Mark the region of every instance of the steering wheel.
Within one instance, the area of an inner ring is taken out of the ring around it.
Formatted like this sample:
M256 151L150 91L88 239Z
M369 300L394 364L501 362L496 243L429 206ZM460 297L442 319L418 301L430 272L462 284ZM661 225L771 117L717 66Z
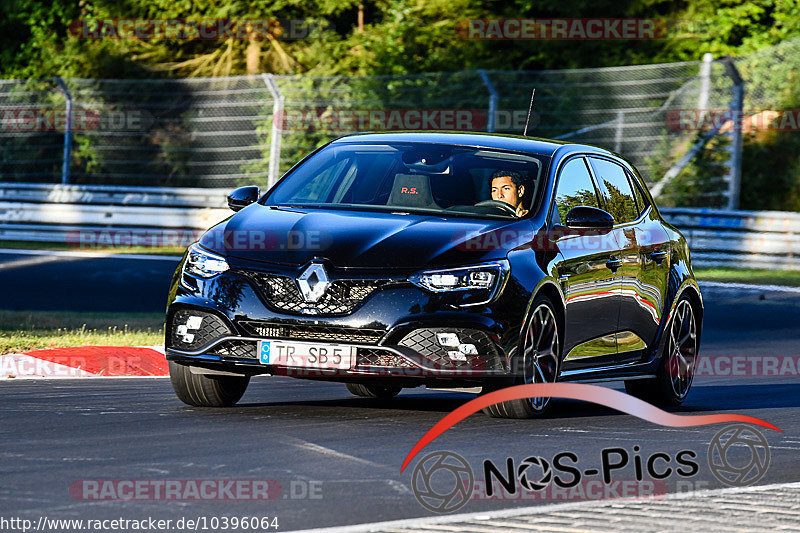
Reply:
M494 200L486 200L476 204L475 203L476 207L495 207L503 210L515 216L518 214L515 208L509 204L502 201Z

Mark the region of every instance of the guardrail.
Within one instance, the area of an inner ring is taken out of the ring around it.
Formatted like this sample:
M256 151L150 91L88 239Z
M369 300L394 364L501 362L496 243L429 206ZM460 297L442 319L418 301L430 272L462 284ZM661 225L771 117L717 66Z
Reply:
M230 189L210 189L127 187L91 185L14 184L0 184L0 241L21 241L58 243L76 245L139 245L143 246L164 245L185 246L196 240L203 230L231 215L225 198Z
M0 241L6 240L82 244L162 244L185 245L195 240L203 230L231 215L224 200L229 189L195 189L31 184L0 184ZM664 217L683 232L690 244L695 265L800 270L800 213L686 208L661 208Z
M785 269L800 270L800 213L772 211L752 211L692 208L661 208L661 212L667 220L681 230L691 247L693 264L697 266L726 266L740 268L757 268L775 270Z
M227 208L225 197L231 189L203 189L156 187L132 187L93 185L62 185L31 183L0 183L0 202L18 202L128 206L194 207L207 208Z

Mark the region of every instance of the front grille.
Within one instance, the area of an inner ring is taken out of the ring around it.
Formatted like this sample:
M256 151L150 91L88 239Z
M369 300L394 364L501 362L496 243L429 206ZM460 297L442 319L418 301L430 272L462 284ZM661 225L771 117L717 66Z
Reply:
M349 314L374 292L391 282L390 280L336 280L331 282L322 298L316 302L306 302L302 296L294 278L275 274L249 271L237 271L250 279L268 306L274 309L294 314L307 314L332 316Z
M254 341L232 340L223 341L208 351L209 355L215 355L224 358L249 359L258 359L257 346Z
M241 320L237 322L247 335L258 337L307 341L317 341L362 344L377 344L386 332L382 329L360 328L335 326L309 325L288 325L279 323L259 321Z
M409 348L431 362L437 368L497 369L501 367L497 349L489 336L484 332L472 329L452 328L428 328L414 330L409 333L397 343L401 346ZM437 339L437 333L455 333L458 337L461 344L473 344L477 350L478 355L466 355L466 361L460 361L452 359L447 352L456 350L456 348L447 348L440 345Z
M233 333L225 323L218 317L212 314L192 309L181 309L174 313L170 322L168 337L168 343L169 347L184 351L195 351L205 347L221 337L227 336ZM199 317L201 321L198 328L187 328L185 333L179 335L179 327L189 325L194 326Z
M371 367L394 368L413 368L414 366L406 359L390 351L377 348L359 348L357 351L357 367Z

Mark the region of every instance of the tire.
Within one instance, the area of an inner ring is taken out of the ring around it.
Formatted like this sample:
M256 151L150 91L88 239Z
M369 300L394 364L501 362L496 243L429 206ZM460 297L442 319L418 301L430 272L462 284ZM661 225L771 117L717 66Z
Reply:
M525 326L518 353L522 353L522 375L516 378L514 384L535 383L553 383L557 381L560 369L560 329L558 315L551 301L544 294L535 298L532 306L533 310ZM544 417L550 406L550 398L525 398L498 403L484 408L483 412L491 417L520 419ZM492 392L500 387L484 387L483 393Z
M666 329L658 367L657 378L651 379L625 381L626 393L655 405L665 407L677 407L683 403L691 388L699 347L697 337L697 313L689 297L683 296L678 302Z
M356 396L370 398L378 398L387 399L396 396L402 389L402 387L396 386L352 383L346 383L347 390Z
M179 399L187 405L199 407L228 407L233 405L241 399L249 383L250 377L203 375L192 373L189 366L169 361L170 380L174 390Z

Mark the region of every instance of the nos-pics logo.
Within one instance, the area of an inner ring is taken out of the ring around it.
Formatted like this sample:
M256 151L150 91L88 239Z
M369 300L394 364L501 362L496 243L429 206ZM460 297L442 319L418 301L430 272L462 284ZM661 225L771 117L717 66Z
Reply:
M449 451L436 451L426 455L417 463L412 472L412 488L416 498L421 505L432 512L449 513L460 509L472 498L475 487L475 478L472 468L462 456ZM726 427L713 436L708 449L708 464L712 474L725 485L741 487L754 484L765 475L770 463L769 445L763 434L749 425L741 424ZM549 486L554 477L550 462L541 457L531 456L518 463L515 473L520 486L529 491L541 491Z

